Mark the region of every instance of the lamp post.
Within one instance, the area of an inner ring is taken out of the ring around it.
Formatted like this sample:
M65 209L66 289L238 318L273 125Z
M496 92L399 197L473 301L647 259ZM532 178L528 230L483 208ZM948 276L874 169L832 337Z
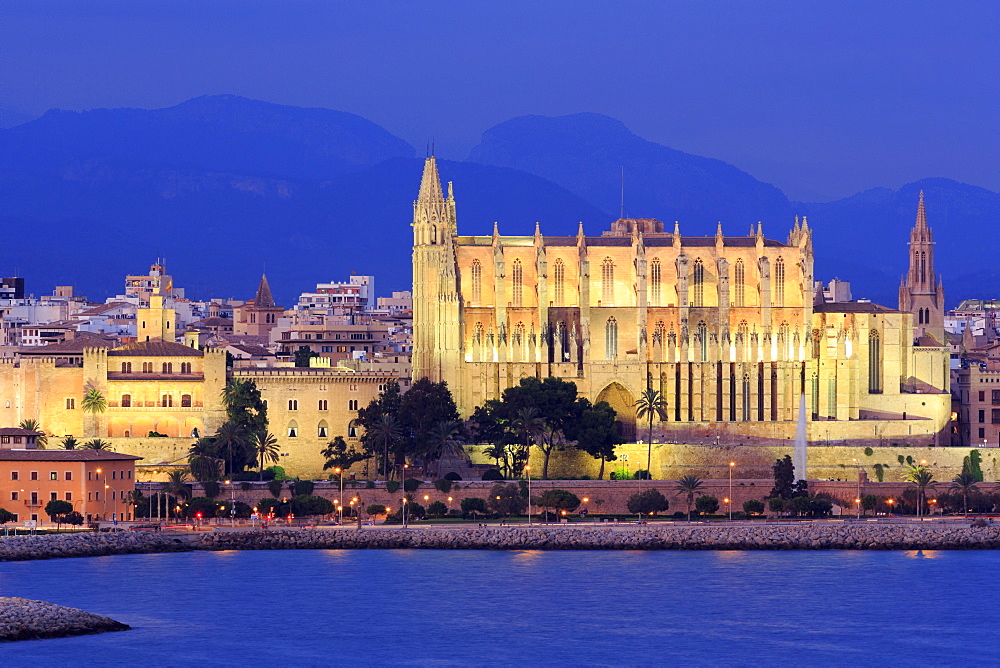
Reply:
M96 471L96 482L100 483L100 479L102 472L102 468L97 468ZM104 517L102 514L102 519L103 521ZM99 491L98 494L100 493ZM106 505L106 500L105 503Z
M235 517L236 513L235 504L235 490L232 485L230 480L226 480L225 483L229 488L231 493L231 510L230 510L232 526L236 527L235 526Z
M104 507L103 514L104 519L106 520L106 515L107 501L108 491L110 487L106 482L104 485L105 495L104 493L103 503Z
M407 523L406 500L405 496L406 492L405 487L405 473L408 466L405 462L402 468L402 489L403 493L402 508L402 525L404 529L407 528Z
M527 464L524 469L527 480L528 498L527 508L528 520L528 525L531 526L532 525L531 502L531 479L530 474L531 466Z
M729 504L729 520L732 521L733 520L732 511L732 505L731 501L733 497L733 471L736 464L732 460L729 464L729 498L727 501Z
M885 501L888 506L889 513L891 516L892 512L892 508L894 503L894 499L890 498Z
M856 497L857 509L857 516L860 520L861 506L861 478L860 474L861 470L860 464L856 458L852 458L857 470L857 493Z
M340 492L338 500L339 512L340 512L339 519L339 524L343 524L342 506L343 506L342 500L343 498L343 471L342 467L336 467L334 472L339 474L340 482Z

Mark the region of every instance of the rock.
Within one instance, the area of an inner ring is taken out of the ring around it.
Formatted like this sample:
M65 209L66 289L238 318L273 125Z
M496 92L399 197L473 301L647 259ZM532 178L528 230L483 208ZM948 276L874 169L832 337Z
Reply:
M62 637L129 630L129 626L112 619L83 611L46 602L20 598L10 598L0 597L0 642Z

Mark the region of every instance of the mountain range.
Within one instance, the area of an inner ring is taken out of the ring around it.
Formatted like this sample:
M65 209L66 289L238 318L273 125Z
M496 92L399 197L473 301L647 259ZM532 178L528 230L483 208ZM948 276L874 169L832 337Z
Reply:
M346 112L285 106L231 96L204 96L163 110L101 109L82 112L51 110L40 118L0 131L0 218L10 242L0 247L0 275L24 275L29 292L47 295L54 285L71 284L95 301L121 292L125 274L143 273L156 257L164 257L175 282L193 296L251 298L261 272L266 270L277 300L286 305L318 282L345 280L350 272L375 275L379 294L409 288L410 222L423 162L411 145L368 120ZM684 235L712 235L719 220L729 236L745 234L751 224L762 220L766 236L784 240L795 215L807 215L815 234L817 278L851 280L855 293L894 307L919 191L925 190L928 219L935 233L937 269L944 276L949 305L965 297L992 297L1000 287L1000 276L987 255L967 252L988 237L1000 211L1000 194L946 179L929 178L894 189L878 188L828 203L790 202L780 190L722 161L681 152L637 137L617 120L593 113L558 117L524 116L490 127L465 161L438 160L442 179L453 182L462 234L489 234L495 220L504 234L530 234L538 220L544 234L574 234L580 220L589 234L600 234L619 213L679 222Z

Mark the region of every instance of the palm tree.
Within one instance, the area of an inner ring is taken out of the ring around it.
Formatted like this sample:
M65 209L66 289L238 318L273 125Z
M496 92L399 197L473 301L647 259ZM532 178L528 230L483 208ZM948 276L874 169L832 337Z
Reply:
M695 475L685 475L678 480L674 488L675 491L686 495L687 505L687 518L690 523L691 520L691 512L695 494L702 490L702 479Z
M85 414L91 414L93 423L92 435L97 435L97 426L98 414L103 414L107 408L107 400L99 390L94 387L90 387L86 392L82 401L81 406Z
M44 449L48 441L47 436L41 428L39 422L34 419L25 419L20 422L19 427L22 429L30 431L38 432L39 436L37 438L37 444L39 448Z
M647 475L651 480L651 473L650 469L651 461L652 428L654 415L663 421L666 417L665 410L667 406L667 402L661 393L648 386L640 395L634 405L636 412L637 419L648 418L647 459L647 464L646 469Z
M963 498L963 513L966 518L968 515L968 495L970 491L976 491L976 477L970 472L964 471L953 479L952 484L949 489L952 491L961 491Z
M381 445L384 453L383 464L383 476L388 481L388 453L391 446L402 438L402 427L393 415L386 414L381 416L375 423L369 433L375 444Z
M426 461L434 460L436 464L436 472L440 474L440 462L443 457L450 455L456 456L464 452L457 438L459 434L459 423L445 420L439 422L432 427L428 435L427 446L425 457Z
M230 474L234 473L233 460L233 451L234 447L240 452L246 444L246 436L241 425L235 422L227 421L218 430L215 437L215 442L220 453L224 450L228 453L228 470Z
M259 479L263 481L263 471L265 462L268 461L275 465L279 460L279 456L280 450L275 436L269 432L264 431L253 434L251 438L251 444L254 448L256 463L259 468Z
M169 496L172 496L179 500L188 500L191 496L191 488L186 484L188 475L186 470L181 469L168 472L168 480L162 485L162 491Z
M917 507L917 515L922 518L922 500L925 495L925 489L934 483L933 475L924 465L909 465L904 474L904 480L916 484L918 488Z
M86 450L111 451L111 444L105 440L95 438L85 442L76 447L77 449Z
M192 475L199 481L219 480L220 475L220 463L223 461L216 457L217 452L214 440L210 438L201 438L190 447L188 455L188 462Z
M68 450L72 450L77 449L79 444L76 438L71 435L66 435L62 440L60 444L62 448Z
M525 461L530 461L530 447L535 437L545 429L545 422L539 415L539 410L533 406L528 406L518 410L517 415L511 423L511 427L524 438L526 456ZM547 479L547 459L546 461L546 467L543 471L543 479Z

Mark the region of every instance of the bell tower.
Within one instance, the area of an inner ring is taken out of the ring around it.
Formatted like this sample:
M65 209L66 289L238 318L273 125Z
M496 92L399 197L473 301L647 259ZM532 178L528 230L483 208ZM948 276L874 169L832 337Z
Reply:
M921 189L919 199L916 221L910 235L909 248L909 269L901 284L899 295L899 310L913 313L914 339L926 335L931 336L940 344L945 344L944 323L944 295L943 284L934 271L933 247L934 243L931 229L927 224L923 192Z
M413 342L412 373L414 381L425 376L435 382L446 380L454 393L459 391L462 331L459 303L458 281L454 240L457 230L455 203L451 183L448 184L448 197L444 197L435 159L433 155L426 158L418 196L414 203L412 268L413 272Z

